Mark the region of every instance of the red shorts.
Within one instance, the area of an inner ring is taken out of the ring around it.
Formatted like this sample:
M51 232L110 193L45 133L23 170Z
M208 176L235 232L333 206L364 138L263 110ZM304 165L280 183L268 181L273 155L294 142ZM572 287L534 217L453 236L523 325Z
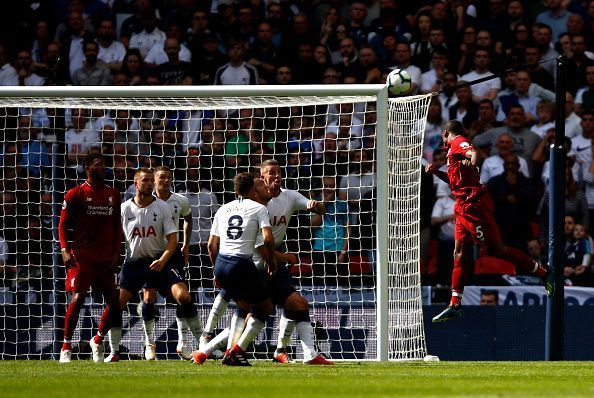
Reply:
M100 262L85 260L87 261L76 261L76 266L67 270L66 283L66 292L75 293L86 293L92 285L93 291L104 292L115 292L116 289L114 272L111 268L111 261L100 261Z
M501 237L500 232L493 215L493 203L489 194L485 192L473 201L464 201L456 200L454 208L455 222L455 240L462 242L468 242L473 241L476 243L482 243L486 242L493 243L501 241Z

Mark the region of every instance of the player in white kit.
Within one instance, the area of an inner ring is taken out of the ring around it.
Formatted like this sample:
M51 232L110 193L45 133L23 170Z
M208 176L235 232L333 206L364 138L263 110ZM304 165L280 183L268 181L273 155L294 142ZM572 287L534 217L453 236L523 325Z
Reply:
M224 364L232 366L250 366L245 357L245 350L264 327L273 307L263 274L256 268L252 258L257 247L264 246L263 255L267 272L273 274L276 269L276 263L274 257L274 240L266 207L255 200L259 197L270 197L263 181L248 173L240 173L234 177L235 194L240 198L222 206L215 215L208 244L209 255L215 267L215 279L226 295L235 301L238 307L237 315L232 318L230 335L238 335L237 343L232 347L223 361ZM194 361L198 364L203 364L208 355L199 351L194 351ZM243 322L249 310L253 315L247 322Z
M174 224L178 227L181 216L184 220L181 251L177 250L169 261L178 274L183 278L185 274L185 268L189 260L189 242L192 229L192 220L189 202L185 196L172 192L173 180L173 174L168 166L160 166L154 169L155 181L155 191L157 198L166 202L171 210ZM198 317L196 307L192 306L177 304L176 313L176 321L178 328L178 343L176 349L177 353L184 359L192 359L192 349L190 343L186 341L186 332L189 328L198 341L202 333L202 323ZM150 317L149 322L145 321L145 330L150 329L155 317L155 305L157 293L157 289L152 289L145 288L143 293L142 312L143 320L146 314ZM188 302L190 296L187 281L183 280L179 282L177 295L184 298L183 302Z
M282 177L280 165L277 160L266 160L261 166L261 175L272 198L267 204L272 229L276 244L276 258L279 263L276 273L270 277L269 284L271 297L274 304L283 307L284 311L279 324L279 338L274 356L274 362L285 363L289 361L286 349L290 341L292 332L296 328L301 341L304 354L303 362L313 365L330 365L333 363L317 353L314 342L314 334L309 315L309 304L306 299L297 292L293 285L292 277L284 263L296 263L297 259L292 253L282 253L283 243L291 216L298 210L307 210L320 214L325 214L325 207L323 203L313 200L309 200L297 191L281 189ZM216 338L211 346L209 342L215 329L229 302L223 291L216 298L208 318L199 350L203 352L210 352L219 341L223 340L225 332ZM260 257L257 252L253 258L257 265L262 263Z
M121 340L121 314L122 310L132 296L142 288L158 290L162 295L170 292L178 304L184 307L184 311L189 314L194 307L183 278L170 261L176 249L177 243L178 228L174 223L171 210L166 202L153 196L154 180L154 173L147 169L139 169L134 176L134 182L136 190L135 196L124 203L121 208L121 219L127 247L127 258L122 267L120 274L119 318L110 332L110 341L111 353L104 361L109 362L119 361L119 347ZM154 312L152 324L150 320L151 314L143 314L143 319L149 323L149 327L145 330L146 336L145 359L156 359L156 351L154 335Z

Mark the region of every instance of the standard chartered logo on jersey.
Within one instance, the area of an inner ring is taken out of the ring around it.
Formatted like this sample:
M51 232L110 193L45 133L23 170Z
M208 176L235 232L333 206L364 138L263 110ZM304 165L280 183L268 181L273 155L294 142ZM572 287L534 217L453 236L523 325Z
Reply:
M106 215L111 216L113 213L113 206L107 205L91 205L87 206L87 215Z

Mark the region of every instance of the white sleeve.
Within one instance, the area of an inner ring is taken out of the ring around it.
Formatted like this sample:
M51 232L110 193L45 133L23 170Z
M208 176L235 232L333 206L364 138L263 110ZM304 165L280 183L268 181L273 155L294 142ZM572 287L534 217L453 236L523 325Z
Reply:
M263 236L261 232L259 232L256 239L254 248L258 248L264 245L264 241Z
M191 209L189 203L189 201L187 197L182 195L181 208L182 206L181 211L180 213L182 217L185 217L191 214Z
M267 208L264 206L262 206L258 208L257 214L258 220L258 224L260 229L272 226L270 225L269 214Z
M165 202L165 205L160 207L162 207L162 212L164 213L163 220L163 231L165 235L168 235L172 233L176 233L178 232L178 228L175 224L173 220L173 216L171 210L167 204Z
M299 192L297 191L289 190L291 197L293 201L293 208L296 210L307 210L308 208L308 204L309 200L303 195Z
M210 233L210 235L217 236L219 236L218 229L218 218L216 214L215 215L213 219L211 228Z

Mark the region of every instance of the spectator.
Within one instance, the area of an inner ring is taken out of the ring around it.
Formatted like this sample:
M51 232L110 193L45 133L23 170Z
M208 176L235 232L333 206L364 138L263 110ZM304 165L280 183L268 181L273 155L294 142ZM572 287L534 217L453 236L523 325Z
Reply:
M473 55L477 48L477 29L473 26L465 26L463 29L463 34L461 39L461 43L458 49L458 53L460 54L459 59L457 66L457 73L461 75L468 73L472 69L473 65Z
M547 9L548 10L541 13L536 16L536 23L546 24L550 27L552 35L552 40L555 42L563 32L567 31L567 22L571 13L567 11L567 7L562 0L547 0L544 4Z
M530 131L525 125L526 118L524 110L521 105L512 105L509 110L505 121L504 126L490 129L474 138L473 145L480 147L491 147L490 153L495 155L495 149L494 144L499 136L504 132L510 133L514 141L514 145L513 152L518 155L523 157L527 161L529 170L532 174L532 154L540 142L540 137L536 134Z
M364 71L362 65L360 64L357 52L357 48L353 39L348 37L340 41L340 49L341 61L335 64L334 66L339 72L343 78L348 75L351 76L357 76L358 78L362 78Z
M369 27L364 22L367 16L368 6L362 1L356 1L352 3L351 2L349 21L347 28L349 36L354 39L355 43L358 47L362 44L367 42L367 36L369 31Z
M547 90L552 91L556 90L553 76L551 75L549 71L545 70L539 62L540 55L538 47L532 43L525 46L524 54L524 58L526 66L526 70L529 74L532 82L542 87Z
M498 292L495 290L481 290L480 305L483 306L494 306L494 307L498 306Z
M158 66L157 71L161 84L166 85L192 85L191 67L190 63L182 61L179 57L180 51L180 45L178 39L174 38L167 38L164 43L164 49L167 55L168 61Z
M276 84L283 85L293 84L293 76L292 71L290 67L285 65L282 65L277 68L275 80Z
M258 31L257 26L257 22L254 16L254 10L252 6L249 2L240 2L237 8L238 14L239 15L233 27L232 36L243 41L247 52L255 44Z
M257 69L261 84L273 84L275 72L275 68L278 63L278 50L274 45L272 41L272 26L267 22L262 22L258 25L257 38L250 48L250 50L247 54L248 63Z
M121 69L124 58L126 54L126 49L122 43L115 40L115 31L112 19L106 18L101 20L97 33L97 42L99 45L99 51L97 58L105 63L108 67L112 74L114 74Z
M546 264L548 261L546 254L543 251L543 247L540 241L535 238L531 238L527 243L527 252L531 259L535 261L540 264Z
M20 116L18 120L18 129L17 133L18 157L20 156L20 165L27 169L29 174L36 177L40 177L47 167L51 165L50 159L46 145L37 138L39 132L38 128L31 126L31 116Z
M442 113L442 118L445 120L449 120L449 108L458 102L458 98L457 100L455 85L456 87L458 78L455 72L449 71L444 73L441 90L438 97L441 103Z
M18 81L18 77L16 69L7 61L6 54L6 47L0 43L0 86L6 86L13 85L15 81Z
M124 58L122 65L121 72L125 74L130 81L130 85L141 85L145 83L146 77L143 60L139 50L135 48L128 50Z
M245 54L244 44L241 40L231 39L228 44L227 49L227 54L229 58L229 62L217 69L215 76L214 83L216 85L255 85L259 84L259 77L256 68L244 61L244 52Z
M506 27L507 27L503 42L504 47L510 49L519 38L514 34L517 32L517 28L523 24L526 29L525 34L526 38L522 41L526 41L528 37L528 31L526 26L527 18L524 7L523 2L519 0L512 0L507 2L507 22Z
M438 47L431 52L431 69L425 72L421 76L420 93L437 92L442 91L442 86L445 74L448 70L449 61L445 49Z
M412 58L412 54L410 46L408 43L397 43L394 59L387 61L392 64L391 69L399 68L407 71L411 77L411 87L407 94L415 94L418 92L421 82L421 70L416 66L411 63Z
M496 127L500 127L503 123L497 120L496 119L496 114L494 104L492 100L484 98L486 99L479 101L479 117L478 121L483 123L489 128Z
M594 137L594 110L590 109L583 112L581 121L582 131L579 141L581 145L585 146L584 150L578 152L576 147L576 155L584 151L589 153L589 157L584 155L580 156L585 160L581 163L579 176L582 176L584 185L584 190L588 201L589 211L589 219L594 221L594 163L592 159L592 137ZM594 223L590 223L590 228L594 230Z
M145 58L153 46L158 43L163 44L166 38L166 34L157 27L157 18L154 11L149 9L144 11L140 14L143 29L137 33L133 33L130 39L128 49L138 49L143 59Z
M375 189L376 183L375 162L368 151L361 149L351 151L349 160L350 166L350 173L340 180L338 199L347 201L352 214L358 214L360 200L367 194Z
M572 286L592 286L592 251L591 240L586 229L583 225L576 223L573 229L573 234L566 244L565 251L565 257L564 276L566 280L565 284Z
M146 68L152 69L165 63L169 60L167 52L165 48L165 43L155 43L151 48L144 60ZM177 58L181 61L189 64L192 60L192 54L185 45L181 43L182 32L179 26L173 23L168 26L166 33L166 38L177 40L179 49L178 51Z
M31 50L31 54L33 63L33 69L37 70L38 63L44 63L47 58L47 54L48 46L51 42L49 35L49 30L48 21L44 20L41 20L36 22L35 37Z
M584 109L594 109L594 65L588 65L586 68L586 80L587 84L579 89L578 90L575 97L574 109L577 114L580 115Z
M189 281L192 285L192 281L206 281L212 278L213 274L213 267L208 256L207 245L214 215L220 206L217 196L212 191L210 185L209 180L205 179L199 167L189 167L187 171L186 185L186 189L181 193L188 198L190 206L192 218L192 230L190 240L190 256L198 258L198 263L191 261L189 269L190 275ZM188 158L193 157L191 149L197 148L189 148L188 154ZM191 288L196 288L196 286L191 286ZM188 162L190 165L190 158Z
M92 35L86 31L82 13L78 11L71 11L68 15L67 24L67 28L63 33L58 35L59 30L56 31L56 41L60 42L61 46L61 57L68 66L69 75L71 78L76 70L83 66L84 58L83 48L82 45L85 40L92 40Z
M546 69L555 79L556 77L556 64L555 60L558 56L560 54L551 47L552 35L552 31L550 26L542 23L536 23L533 28L533 37L534 41L538 47L540 54L540 61L548 61L542 63L542 67Z
M425 127L423 143L423 157L430 163L432 160L433 154L436 149L443 147L442 136L442 129L445 123L445 122L442 116L441 103L438 98L433 97L430 103L427 116L427 121Z
M588 58L585 52L586 48L585 36L582 34L576 34L571 36L571 46L572 56L567 60L566 69L567 76L572 76L572 78L567 80L567 91L571 92L573 96L576 94L577 90L587 84L586 68L590 65L594 65L594 60Z
M526 23L519 23L514 30L514 38L511 43L511 45L507 46L505 51L508 61L511 65L515 65L523 63L525 51L528 46L532 43L531 37L529 31L529 25ZM538 52L538 60L540 60L540 49Z
M477 48L474 53L474 69L470 72L462 76L461 79L470 82L493 75L493 74L490 70L490 55L488 50L483 48ZM473 84L471 88L474 101L479 101L484 98L495 99L501 87L501 81L497 78L496 78L479 83Z
M508 133L505 132L500 134L496 141L497 154L487 157L481 166L480 181L483 184L487 184L493 178L504 173L505 171L505 162L508 155L513 154L512 150L514 146L513 137ZM518 171L526 178L530 178L527 162L524 158L518 158ZM510 159L510 165L512 165L512 159Z
M554 129L555 125L554 117L555 113L555 105L552 101L546 100L540 100L537 104L536 108L536 112L537 122L529 129L533 132L540 136L539 137L543 138L550 129Z
M330 58L329 53L327 47L322 45L319 45L315 47L314 52L314 57L315 61L323 67L328 67L330 64Z
M121 43L127 48L130 48L130 40L133 34L139 34L143 29L143 25L142 20L145 13L152 10L151 5L151 0L134 0L134 9L135 13L131 16L124 20L121 25L120 38Z
M530 223L533 217L535 187L531 180L521 170L520 158L509 151L503 158L503 173L494 176L488 180L488 190L493 200L495 220L499 226L504 243L509 246L524 250L527 242L532 234ZM508 136L509 144L511 148L511 137ZM503 133L499 138L504 137Z
M211 36L215 36L211 29L210 24L209 13L201 9L197 9L193 15L191 24L187 32L188 36L188 47L195 60L198 53L202 52L205 38Z
M346 37L346 27L341 22L341 17L339 8L330 4L324 15L324 19L320 28L320 38L319 43L328 48L337 49L339 41ZM340 39L337 36L337 29L340 25L343 35Z
M566 215L572 216L575 222L583 225L588 229L589 219L589 212L587 199L583 191L579 188L577 182L574 180L570 161L566 168L566 174L565 205L564 211ZM546 241L545 235L548 231L549 195L545 193L538 208L538 214L540 218L541 233L543 242Z
M453 266L453 261L452 252L454 251L455 231L455 226L454 207L455 201L448 186L448 194L437 199L434 204L431 215L431 227L438 228L437 237L437 274L434 281L439 285L449 285Z
M17 59L15 63L16 75L11 74L12 79L5 82L12 86L43 86L46 79L36 74L32 70L32 60L30 51L26 50L22 50L17 53Z
M531 124L537 120L536 104L541 100L555 101L555 93L532 83L530 75L526 70L520 70L515 73L514 84L514 90L505 95L499 96L500 108L499 106L498 120L503 120L512 105L521 105L525 111L526 119L526 123Z
M429 12L424 12L417 15L415 28L413 32L413 40L411 44L412 59L414 64L420 68L422 72L426 72L429 68L430 64L432 51L434 50L431 46L430 39L430 35L432 23Z
M110 85L112 81L112 77L109 69L103 61L97 59L99 49L99 45L94 41L85 41L83 44L83 48L85 59L83 66L75 71L72 77L73 84L79 86L95 86Z
M296 61L292 65L294 79L296 84L318 84L320 81L323 74L324 66L318 63L314 58L314 45L310 42L303 42L298 44L297 57ZM336 71L340 68L334 67Z
M324 215L312 214L310 224L313 230L312 243L312 254L314 281L314 285L322 285L329 288L347 284L346 277L348 273L348 261L349 239L351 234L350 217L347 203L337 198L336 193L336 176L322 176L322 189L316 200L323 201L327 211Z
M566 91L565 112L565 136L572 138L580 135L582 131L581 126L581 119L574 111L574 98L572 94Z
M449 115L448 120L457 120L461 121L466 129L469 129L472 122L478 118L478 103L473 99L471 90L466 81L460 80L457 85L455 93L456 93L457 102L449 107Z
M192 64L192 70L194 71L193 82L197 85L213 85L215 80L215 75L218 69L226 63L227 59L225 55L221 53L218 49L216 36L212 34L206 34L203 39L201 51L194 53Z

